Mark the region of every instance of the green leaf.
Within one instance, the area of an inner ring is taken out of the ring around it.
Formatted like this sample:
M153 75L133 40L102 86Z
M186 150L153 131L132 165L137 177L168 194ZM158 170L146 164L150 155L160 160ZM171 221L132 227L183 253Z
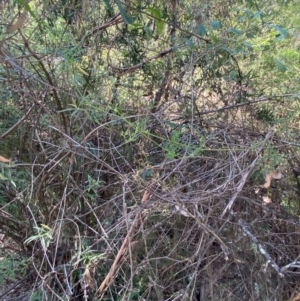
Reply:
M276 30L282 35L286 36L288 35L288 31L276 25L271 24L270 27Z
M160 10L159 10L156 8L151 7L149 8L148 9L149 13L154 17L157 18L161 18L161 14Z
M26 3L25 0L16 0L16 2L22 6Z
M36 18L35 14L32 10L29 4L25 2L27 1L24 0L16 0L18 4L21 4L19 5L24 6L24 9L28 12L29 12L30 15L34 18Z
M238 76L239 76L238 72L234 70L233 70L229 72L229 76L231 80L237 80Z
M248 50L252 51L253 49L252 44L248 41L244 41L243 43L248 49Z
M266 14L262 11L258 11L252 15L252 18L255 19L259 19L259 20Z
M155 23L156 27L158 36L159 35L163 32L164 26L164 22L160 19L162 19L162 13L156 8L151 7L149 8L148 9L149 12L154 18Z
M145 180L145 179L150 177L153 173L153 170L151 169L147 169L147 170L141 173L140 176L141 178Z
M212 20L210 23L211 27L213 30L217 30L220 29L220 22L217 20Z
M164 22L163 22L160 20L155 20L155 23L157 27L157 34L159 35L163 32L164 26L165 25Z
M165 120L165 123L173 129L177 128L178 126L179 125L168 120Z
M247 38L253 38L256 36L251 32L247 32L246 35Z
M34 12L32 10L28 3L27 2L24 6L25 10L28 12L29 12L30 15L34 18L36 18L36 16Z
M195 46L194 42L190 39L186 39L186 43L188 47L193 48Z
M225 46L221 47L221 49L225 50L227 52L231 55L235 54L234 53L234 50L231 49Z
M126 24L131 24L133 23L133 19L128 15L125 9L122 5L120 1L121 0L116 0L117 5L119 9L121 15L123 19Z
M108 11L112 11L112 7L109 0L104 0L104 2L106 5Z
M229 28L228 31L229 32L230 32L236 35L241 35L243 32L237 29L233 28Z
M280 72L286 72L287 70L286 66L278 59L276 58L274 58L274 62L275 62L277 67Z
M204 25L202 24L200 24L197 29L197 31L200 36L204 36L207 35L207 32Z
M148 40L152 38L152 31L146 24L144 27L145 34L146 32L147 40Z
M288 32L288 31L276 25L272 24L270 24L269 27L274 29L275 30L279 33L279 36L274 40L277 41L281 40L287 37L289 33Z

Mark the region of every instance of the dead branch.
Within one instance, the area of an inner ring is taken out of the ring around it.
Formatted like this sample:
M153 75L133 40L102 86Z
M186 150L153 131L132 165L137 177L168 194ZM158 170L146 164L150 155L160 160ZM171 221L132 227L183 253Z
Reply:
M244 233L257 245L258 249L262 255L266 258L268 262L270 262L272 266L281 278L285 277L284 276L284 275L282 272L282 271L269 254L263 247L259 242L257 238L247 229L247 225L245 225L240 219L238 222Z
M261 144L256 150L256 158L253 160L248 169L243 175L239 185L238 186L236 191L232 197L224 210L221 215L221 218L231 209L234 202L246 183L248 178L254 169L259 158L259 155L263 149L267 141L271 138L274 133L274 131L272 128L267 134L264 140Z
M127 254L130 241L133 235L137 228L139 223L142 219L142 214L140 210L136 215L128 232L125 238L111 267L110 270L103 281L98 289L97 294L100 294L109 286L113 279L115 275L118 268L120 262L123 257ZM150 192L146 189L142 198L141 202L142 204L148 201L150 197Z

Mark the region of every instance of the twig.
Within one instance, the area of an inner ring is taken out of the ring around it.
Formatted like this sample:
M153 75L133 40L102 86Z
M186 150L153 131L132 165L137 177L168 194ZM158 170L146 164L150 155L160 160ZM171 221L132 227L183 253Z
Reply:
M0 300L2 300L2 296L3 297L8 294L17 287L25 281L33 274L33 270L31 271L30 271L28 275L27 275L22 279L14 284L13 286L8 289L2 294L0 296Z
M111 283L116 272L119 264L121 260L126 254L128 251L128 247L131 239L137 227L139 222L141 219L141 211L139 211L135 217L129 230L122 244L110 269L110 270L101 284L97 291L97 295L101 294L110 284ZM142 204L148 201L150 197L150 193L147 189L144 193L143 197L141 202Z
M246 225L240 220L238 220L238 222L243 231L257 246L261 254L270 262L272 266L281 278L285 277L284 276L284 274L282 272L283 270L279 268L279 267L272 258L269 254L263 247L259 242L257 238L248 230Z
M123 68L112 65L110 57L110 51L108 52L107 57L107 62L110 67L114 70L120 73L118 74L121 76L122 76L128 73L132 72L146 64L151 61L162 57L168 54L173 52L172 46L162 51L156 55L149 58L147 58L141 62L133 66Z
M236 191L231 198L229 202L224 210L221 215L221 219L232 207L232 206L238 195L240 193L244 186L248 178L252 172L256 165L257 161L258 161L260 152L263 150L264 146L266 143L270 138L273 135L274 131L272 128L267 134L264 140L261 144L256 150L256 157L252 162L248 168L248 169L242 176L242 178L238 186Z
M122 22L122 19L120 14L117 14L106 23L101 25L101 26L98 27L93 30L92 33L89 34L85 37L88 38L95 34L99 31L107 28L113 25L115 25Z
M266 96L259 97L258 99L250 101L239 103L237 104L224 106L220 108L216 109L209 110L197 113L198 116L203 115L220 112L223 111L231 109L250 105L262 102L268 101L272 101L274 98L277 99L279 98L292 96L292 94L283 94L285 95L274 96L270 97Z
M21 124L23 123L23 122L28 116L31 112L35 106L35 104L33 104L21 119L9 129L3 134L2 134L0 138L4 138L8 135L14 130Z
M298 255L298 258L294 261L292 263L288 264L283 267L282 267L280 271L283 272L284 272L290 268L295 268L300 269L300 261L296 260L300 257ZM299 274L299 272L296 273Z
M52 88L53 94L56 101L57 107L60 112L59 112L62 117L63 125L66 132L67 132L67 123L65 115L63 111L63 107L60 99L56 89L54 86L54 83L51 77L44 64L40 58L31 48L29 44L29 41L25 36L21 30L19 30L19 32L24 42L24 44L27 49L30 53L37 61L44 73L46 77L48 82Z

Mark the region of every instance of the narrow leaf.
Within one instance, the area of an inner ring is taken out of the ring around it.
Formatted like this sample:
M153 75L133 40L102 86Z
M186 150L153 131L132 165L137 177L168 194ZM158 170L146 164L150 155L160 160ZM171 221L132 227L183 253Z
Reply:
M287 68L286 67L281 61L276 58L274 58L274 60L279 71L283 72L287 71Z
M27 1L23 0L16 0L18 4L21 4L19 5L24 6L25 10L30 13L30 15L34 18L36 17L34 12L32 10L29 4L25 2Z
M117 5L119 9L121 15L123 19L126 24L131 24L133 23L133 19L128 15L125 9L122 5L120 1L121 0L116 0Z
M109 0L104 0L104 2L106 6L108 11L112 11L112 7Z
M270 27L279 32L280 35L284 37L288 36L288 31L276 25L271 24L270 26L269 24Z
M157 34L160 35L163 31L164 26L164 22L160 19L162 19L162 15L160 11L160 10L156 9L158 8L149 7L148 10L150 14L154 17L154 19L156 26L157 30Z
M229 28L228 31L236 35L241 35L243 32L237 29L233 28Z
M146 24L144 27L144 30L146 34L147 40L151 39L152 37L152 31Z
M171 127L172 129L176 129L174 128L178 127L178 124L172 122L168 120L165 120L165 123Z
M36 18L35 14L32 10L29 4L27 2L24 6L25 10L28 12L29 12L30 15L34 18Z
M160 20L156 19L155 21L157 28L157 34L159 35L163 32L164 26L165 24Z
M157 8L149 7L148 9L151 15L156 18L161 18L161 13Z

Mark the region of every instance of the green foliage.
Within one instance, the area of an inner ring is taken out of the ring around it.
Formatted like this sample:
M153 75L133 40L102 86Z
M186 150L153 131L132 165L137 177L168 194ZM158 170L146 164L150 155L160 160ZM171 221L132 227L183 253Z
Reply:
M132 24L133 22L132 18L128 15L125 9L119 0L116 0L116 2L118 6L120 13L123 19L126 24Z
M0 253L1 257L0 264L0 284L5 284L15 280L19 278L22 278L26 276L26 271L28 267L28 262L26 258L20 258L18 255L14 254L10 254L4 253L1 249Z
M256 116L258 120L261 120L271 124L274 122L274 115L269 107L265 106L261 106L258 110Z
M31 294L29 301L38 301L42 299L43 297L43 291L40 289L36 290Z
M24 243L27 244L28 244L33 241L40 241L41 244L44 250L45 250L49 247L50 243L53 238L53 236L51 228L46 225L42 224L40 225L42 226L36 226L34 227L36 234L31 236L27 239L26 239Z
M21 251L25 245L39 271L32 300L76 298L83 291L94 299L98 287L110 272L112 265L117 267L100 300L169 300L176 298L199 299L199 287L210 285L210 295L201 297L217 300L235 300L264 298L271 299L270 294L281 290L273 284L260 281L263 256L256 244L243 237L239 221L249 224L254 237L258 238L274 258L280 258L280 266L287 265L299 255L281 241L299 241L291 235L280 237L291 229L277 228L284 224L286 214L297 216L297 176L290 179L289 189L279 191L278 199L284 195L284 206L269 211L259 203L262 196L254 193L253 185L264 180L265 172L279 168L284 172L300 170L298 164L299 94L299 24L295 1L232 1L216 0L199 3L191 1L73 1L69 0L1 2L1 16L0 83L1 102L0 117L1 144L0 155L13 160L11 164L1 163L0 177L1 231L12 238ZM7 29L24 11L28 17L18 30L7 33ZM229 201L233 199L232 216L221 215ZM269 280L274 278L273 263L264 272ZM228 276L223 273L211 274L213 270L228 271ZM275 218L269 213L277 210L282 212ZM152 194L148 201L144 197L146 191ZM280 225L274 225L272 221L281 219ZM277 131L268 136L273 125ZM120 250L121 257L114 261Z

